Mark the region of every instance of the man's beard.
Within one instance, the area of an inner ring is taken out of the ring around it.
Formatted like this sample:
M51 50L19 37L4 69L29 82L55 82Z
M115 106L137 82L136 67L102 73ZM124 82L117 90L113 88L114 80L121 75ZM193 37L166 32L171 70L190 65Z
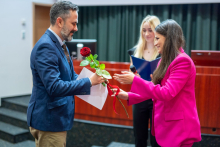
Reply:
M62 27L61 34L62 36L65 41L71 41L72 39L73 34L71 37L70 33L73 33L74 35L75 31L69 31L65 24L64 23L63 29Z

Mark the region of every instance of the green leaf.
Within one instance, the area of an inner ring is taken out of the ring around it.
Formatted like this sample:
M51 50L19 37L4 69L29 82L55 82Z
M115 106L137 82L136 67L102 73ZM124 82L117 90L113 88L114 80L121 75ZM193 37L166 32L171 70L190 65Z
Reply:
M82 60L84 61L81 61L80 66L87 66L89 63L90 62L86 60Z
M112 78L109 72L105 70L102 70L102 76L107 79L112 79Z
M95 66L96 66L94 62L91 62L90 65L91 68L95 68Z
M99 61L98 60L94 60L95 63L98 67L99 65Z
M96 54L93 56L94 60L97 59L98 55Z
M103 70L105 69L105 64L100 64L100 69Z
M112 79L111 75L101 75L105 78L108 79Z
M85 58L87 61L91 62L91 60L89 56Z
M91 53L90 56L91 60L93 60L93 55Z
M102 71L99 69L97 69L96 72L99 76L102 76Z

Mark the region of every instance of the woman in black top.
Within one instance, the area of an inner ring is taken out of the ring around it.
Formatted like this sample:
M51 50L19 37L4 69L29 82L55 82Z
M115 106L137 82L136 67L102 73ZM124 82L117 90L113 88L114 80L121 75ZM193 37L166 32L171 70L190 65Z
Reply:
M155 35L154 36L155 27L160 24L160 21L156 16L152 16L148 15L148 16L144 18L141 24L140 29L140 37L137 45L131 49L128 50L128 53L130 56L133 55L136 57L144 59L148 61L150 61L156 59L159 55L158 51L154 45L154 41ZM150 126L152 126L152 115L153 103L151 99L140 103L133 105L133 122L135 141L135 146L138 147L145 147L147 146L148 132L148 123L150 118ZM151 146L154 147L159 147L159 146L156 141L154 136L151 135L151 132L150 134L150 138ZM132 66L132 60L130 57L131 64Z

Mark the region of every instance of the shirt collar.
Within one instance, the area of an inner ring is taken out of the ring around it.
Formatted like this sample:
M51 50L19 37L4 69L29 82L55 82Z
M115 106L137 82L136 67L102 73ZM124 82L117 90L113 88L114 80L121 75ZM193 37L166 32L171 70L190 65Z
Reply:
M58 40L61 46L66 42L64 41L62 42L61 38L52 30L49 28L48 28L55 36Z

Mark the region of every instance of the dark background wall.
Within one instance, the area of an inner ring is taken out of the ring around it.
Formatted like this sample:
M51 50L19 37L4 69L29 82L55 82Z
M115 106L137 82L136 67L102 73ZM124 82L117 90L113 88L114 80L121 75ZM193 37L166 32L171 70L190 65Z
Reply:
M106 61L116 61L127 62L129 61L129 57L127 53L127 50L133 47L137 43L139 36L139 31L142 20L145 16L150 15L154 15L158 16L161 22L167 19L173 19L179 23L183 30L186 42L185 49L186 53L190 55L190 50L220 50L220 36L217 34L220 34L220 6L219 2L214 4L193 4L171 5L156 5L134 6L94 6L80 7L79 13L79 17L78 32L75 33L73 39L97 39L97 53L99 56L99 60Z

